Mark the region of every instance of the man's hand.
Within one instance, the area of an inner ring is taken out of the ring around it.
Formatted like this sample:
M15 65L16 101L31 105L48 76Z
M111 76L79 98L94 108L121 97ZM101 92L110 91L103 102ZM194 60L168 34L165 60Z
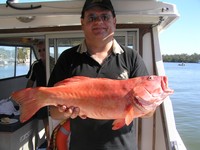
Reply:
M74 107L72 106L68 107L64 105L59 105L58 108L59 112L64 113L64 116L67 118L72 118L73 119L77 117L78 115L79 117L80 110L78 107ZM85 114L84 116L80 116L82 119L86 119L86 118Z

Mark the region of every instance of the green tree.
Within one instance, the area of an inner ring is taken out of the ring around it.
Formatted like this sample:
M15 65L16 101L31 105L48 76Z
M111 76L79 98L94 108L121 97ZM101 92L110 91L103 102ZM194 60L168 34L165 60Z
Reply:
M169 55L165 55L161 56L163 57L163 61L166 62L177 62L192 63L196 63L200 62L200 54L195 53L191 55L185 54L179 54Z

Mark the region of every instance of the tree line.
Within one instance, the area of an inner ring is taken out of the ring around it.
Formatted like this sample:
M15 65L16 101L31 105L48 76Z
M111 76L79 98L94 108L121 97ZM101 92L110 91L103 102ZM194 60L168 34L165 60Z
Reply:
M171 55L165 54L167 55L162 55L163 61L166 62L177 62L192 63L199 63L200 61L200 54L195 53L191 55L185 54L175 54Z

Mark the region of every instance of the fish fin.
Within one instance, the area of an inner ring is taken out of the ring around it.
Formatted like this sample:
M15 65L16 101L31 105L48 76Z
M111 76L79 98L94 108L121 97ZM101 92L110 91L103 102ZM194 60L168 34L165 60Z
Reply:
M56 83L54 86L65 86L67 83L67 85L77 83L84 80L89 79L91 79L89 77L81 76L76 76L74 77L68 78Z
M126 112L125 120L125 124L128 125L133 121L134 117L134 113L133 106L131 105L129 105L126 110L127 114Z
M112 130L116 130L122 128L125 124L125 120L123 119L116 119L116 121L115 119L113 123L112 126L113 124Z
M42 101L38 100L37 100L34 98L36 91L34 91L38 89L34 88L25 88L27 89L23 89L15 92L11 94L12 99L18 103L20 107L20 122L22 122L22 123L28 120L42 107L43 107L41 103L40 102Z
M133 121L134 117L134 113L132 105L129 105L126 110L126 114L125 119L118 119L113 122L113 126L112 129L115 130L122 128L126 123L127 126Z

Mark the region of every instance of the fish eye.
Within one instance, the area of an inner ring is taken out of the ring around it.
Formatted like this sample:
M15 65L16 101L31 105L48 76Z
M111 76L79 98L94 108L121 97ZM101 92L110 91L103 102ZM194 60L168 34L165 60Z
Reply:
M155 79L152 77L154 76L150 76L146 79L151 80Z

